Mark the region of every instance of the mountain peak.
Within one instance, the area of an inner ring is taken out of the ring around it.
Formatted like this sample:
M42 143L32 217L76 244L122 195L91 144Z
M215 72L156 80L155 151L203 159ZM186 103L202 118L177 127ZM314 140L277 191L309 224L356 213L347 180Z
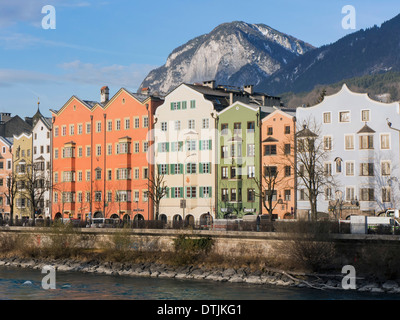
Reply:
M157 91L161 93L167 93L183 82L188 83L201 82L206 79L214 79L221 84L239 86L249 83L256 85L262 80L275 72L298 56L302 55L314 47L302 41L278 31L264 24L251 24L241 21L234 21L219 25L209 33L195 38L177 48L169 55L165 65L150 72L139 88L150 87L152 91Z

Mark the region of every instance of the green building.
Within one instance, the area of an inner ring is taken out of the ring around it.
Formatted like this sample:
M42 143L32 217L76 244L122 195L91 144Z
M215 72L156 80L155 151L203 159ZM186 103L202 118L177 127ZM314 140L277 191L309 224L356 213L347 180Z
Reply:
M257 196L259 192L256 181L260 181L260 171L261 155L260 151L261 123L261 118L267 114L262 108L273 109L270 107L261 107L257 105L251 105L240 102L235 103L218 113L218 128L219 134L217 184L218 199L217 204L217 218L225 218L231 216L235 216L239 218L249 214L261 214L261 199Z

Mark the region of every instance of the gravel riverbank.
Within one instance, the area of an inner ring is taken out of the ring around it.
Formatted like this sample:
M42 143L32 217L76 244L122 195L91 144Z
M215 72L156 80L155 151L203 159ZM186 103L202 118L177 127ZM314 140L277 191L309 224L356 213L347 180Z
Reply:
M276 270L270 269L262 271L252 271L248 268L241 268L237 269L231 268L210 268L191 266L173 266L160 264L150 263L131 264L127 263L105 262L95 260L83 261L65 259L51 260L24 259L16 257L0 259L0 266L35 269L40 270L46 265L51 265L58 271L63 271L104 274L113 275L161 278L192 279L237 283L245 283L255 285L272 285L290 287L307 287L319 290L344 290L342 287L342 281L345 274L313 274L287 273L281 270ZM396 281L392 280L381 282L368 279L356 278L356 290L361 292L382 293L400 293L400 279Z

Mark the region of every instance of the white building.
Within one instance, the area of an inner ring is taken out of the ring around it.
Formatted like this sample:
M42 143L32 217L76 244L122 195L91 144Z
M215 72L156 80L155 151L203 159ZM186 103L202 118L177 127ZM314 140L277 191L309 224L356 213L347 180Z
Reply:
M372 214L380 212L388 208L400 208L399 151L399 132L388 127L388 121L392 122L392 128L400 129L399 102L388 104L375 101L369 98L367 94L361 94L350 91L344 84L342 88L337 94L326 96L322 102L312 107L298 108L296 114L297 122L300 127L314 120L320 132L319 136L327 153L327 157L323 162L325 174L332 175L336 185L326 186L319 198L317 210L321 212L327 212L339 203L344 218L351 213L359 213ZM310 207L306 192L299 178L298 180L298 214L306 214Z
M51 148L51 119L43 117L38 109L37 113L33 118L32 141L32 159L37 178L37 191L39 202L39 212L37 212L37 217L47 218L47 217L51 218L51 175L52 170L51 167Z

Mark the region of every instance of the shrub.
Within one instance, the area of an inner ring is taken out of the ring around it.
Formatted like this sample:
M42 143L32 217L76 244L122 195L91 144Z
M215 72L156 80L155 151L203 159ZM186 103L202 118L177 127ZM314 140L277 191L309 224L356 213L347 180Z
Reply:
M174 241L174 246L176 255L175 262L179 264L190 264L197 261L202 257L206 256L212 249L214 244L214 240L210 237L192 238L186 235L179 235Z

